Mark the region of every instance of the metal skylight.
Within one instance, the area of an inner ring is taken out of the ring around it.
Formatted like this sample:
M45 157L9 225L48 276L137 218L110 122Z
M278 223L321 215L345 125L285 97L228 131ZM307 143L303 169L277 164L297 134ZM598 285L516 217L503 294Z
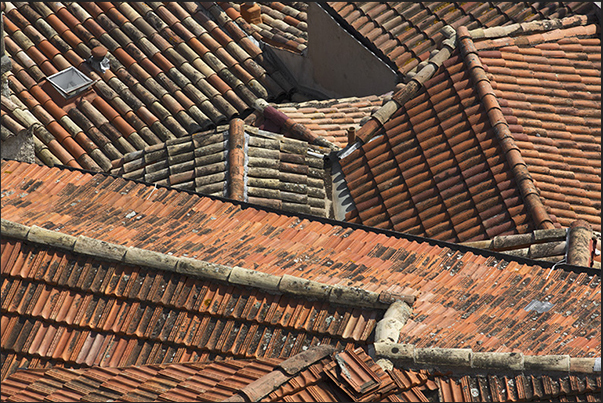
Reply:
M84 91L92 85L95 82L71 65L70 67L57 73L47 77L48 80L61 95L65 98L70 98Z

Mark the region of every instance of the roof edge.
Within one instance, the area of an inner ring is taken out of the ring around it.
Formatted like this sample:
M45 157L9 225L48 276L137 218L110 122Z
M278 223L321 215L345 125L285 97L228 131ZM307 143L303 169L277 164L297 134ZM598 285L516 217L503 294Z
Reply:
M364 125L357 130L356 136L363 144L369 142L383 125L419 91L426 81L430 79L438 70L442 63L448 59L456 47L456 33L453 27L447 25L443 28L443 32L449 37L442 42L443 47L432 52L428 60L421 62L417 68L417 73L407 75L408 81L406 85L398 91L392 95L392 99L386 103L374 113Z
M460 52L479 95L482 105L486 111L490 124L511 168L512 173L516 181L522 197L530 215L537 229L554 229L555 225L546 210L534 181L521 154L519 147L515 144L514 139L502 110L479 57L471 35L466 27L462 26L457 30Z
M374 346L376 358L381 358L405 365L405 368L414 367L423 369L427 367L435 368L448 367L470 371L479 371L490 370L520 372L524 371L545 372L582 373L601 373L601 357L585 358L566 355L525 355L520 352L475 352L469 348L419 348L412 344L406 344L382 342L376 342Z
M298 297L329 301L331 303L353 307L386 309L394 302L399 300L411 305L417 296L395 294L384 292L379 293L359 288L339 285L330 285L285 274L280 276L236 266L232 267L185 257L178 257L150 250L115 244L82 235L74 236L39 227L35 225L31 227L1 218L1 238L12 238L27 242L59 248L73 253L126 264L144 266L155 269L173 272L208 280L225 282L231 285L259 288L268 292L288 294Z
M601 270L587 267L571 265L564 263L555 265L555 263L542 260L538 260L482 248L428 238L383 228L373 227L358 223L336 220L332 218L321 217L301 212L293 212L263 205L235 200L220 196L202 194L194 191L160 184L153 185L138 179L130 179L122 177L110 172L96 172L81 168L64 165L57 165L53 168L41 164L40 168L55 169L106 176L115 179L123 179L144 185L150 188L154 187L166 189L170 191L181 192L195 196L228 203L245 208L252 208L289 217L296 217L300 219L306 219L324 224L335 225L348 229L359 229L400 239L418 242L449 249L463 253L469 252L483 256L490 257L507 262L513 262L545 268L555 267L567 271L600 276ZM20 162L2 158L2 162ZM392 298L388 299L393 302Z

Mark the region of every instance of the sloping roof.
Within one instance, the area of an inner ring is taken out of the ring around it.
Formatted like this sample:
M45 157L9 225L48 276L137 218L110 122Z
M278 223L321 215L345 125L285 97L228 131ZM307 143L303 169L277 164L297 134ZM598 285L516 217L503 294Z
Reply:
M432 2L327 2L326 8L348 29L355 34L368 46L391 61L404 76L415 69L419 63L428 59L431 51L439 49L446 38L441 29L448 24L457 30L461 25L471 29L505 26L516 23L547 19L562 18L576 14L588 14L594 12L593 4L589 2L470 2L464 3Z
M27 227L3 220L2 225L2 334L2 380L18 368L109 366L138 365L196 361L232 357L288 357L315 345L365 345L386 305L387 296L345 287L334 288L318 283L309 283L292 276L273 276L239 267L231 267L185 258L177 258L142 249L131 249L85 237L78 238L37 227Z
M600 314L592 314L600 311L600 277L589 269L556 267L474 249L417 238L407 235L305 216L301 217L187 192L148 185L110 176L9 161L2 161L2 213L4 219L29 226L33 225L75 236L82 235L117 244L148 249L178 257L185 256L232 267L239 266L278 276L286 274L330 285L360 287L368 291L414 295L413 316L404 327L399 341L422 347L466 347L478 351L521 352L525 354L568 354L574 357L592 357L600 354ZM532 308L540 303L553 308L541 314Z
M156 401L220 401L230 396L239 388L269 373L282 359L239 359L226 361L175 363L120 367L97 367L76 369L58 368L31 370L20 370L2 381L1 401L8 401L21 398L30 401L97 401L117 400Z
M244 125L242 120L236 118L231 121L229 126L220 126L211 131L203 132L158 144L126 155L122 159L113 162L114 168L111 172L129 179L137 179L153 184L157 184L264 205L283 210L317 215L324 217L330 216L330 179L325 168L324 156L331 150Z
M206 15L205 9L193 3L89 2L46 3L40 2L3 3L6 49L12 61L12 73L8 77L12 92L12 106L2 105L3 111L24 127L33 129L35 136L56 158L40 158L44 163L51 164L57 160L66 165L98 171L111 170L110 161L137 150L225 123L234 116L249 114L256 99L273 99L285 96L292 88L278 69L264 58L261 50L233 23L224 31ZM92 86L82 93L65 100L46 78L71 66L76 67L93 80ZM88 60L91 56L91 50L100 45L109 50L110 69L104 72L94 70Z
M95 401L143 399L147 401L285 401L300 402L373 401L402 402L429 401L461 402L484 401L600 401L601 375L526 375L504 376L500 375L448 376L424 370L417 371L394 368L384 370L361 349L337 351L329 346L311 348L288 359L233 359L224 361L150 365L134 367L66 369L20 370L2 382L1 401L30 400L54 400Z
M348 128L353 127L357 130L364 121L369 117L385 102L389 99L389 95L372 95L361 97L352 97L323 100L314 100L295 103L296 102L273 104L270 105L296 122L303 125L315 135L323 138L339 148L344 148L348 143ZM275 124L261 112L256 111L245 120L253 125L268 130L274 130Z
M474 31L460 38L460 50L447 50L453 54L419 90L415 79L393 96L397 103L393 110L386 104L357 132L360 142L343 153L340 163L356 209L348 213L346 220L454 242L474 241L556 227L569 227L577 218L587 221L595 231L600 232L600 100L600 52L599 25L588 24L586 17L571 17L566 19ZM378 116L389 107L389 119ZM444 46L431 60L440 56ZM425 75L421 69L416 77Z
M142 399L149 401L247 401L337 401L380 401L395 393L411 397L421 393L427 378L426 374L412 371L396 371L408 385L398 386L392 373L385 372L361 349L339 351L321 346L311 348L288 359L238 359L214 362L150 365L134 367L74 369L57 369L19 371L3 382L2 401L21 398L54 400L67 397L76 401ZM354 374L358 379L348 379L340 370L339 363ZM416 393L411 392L410 384Z
M228 16L231 19L241 26L244 31L249 35L253 36L257 41L262 41L275 47L285 49L296 53L300 53L306 49L308 44L307 23L307 2L289 2L285 3L277 2L265 2L257 3L261 11L261 22L246 21L241 15L241 2L216 2ZM212 10L210 2L202 5L216 14L218 10Z
M555 377L545 376L522 375L512 376L498 376L470 376L458 377L438 376L433 380L438 386L440 401L445 402L471 402L475 401L488 402L505 402L526 401L557 402L600 401L600 376L559 376Z

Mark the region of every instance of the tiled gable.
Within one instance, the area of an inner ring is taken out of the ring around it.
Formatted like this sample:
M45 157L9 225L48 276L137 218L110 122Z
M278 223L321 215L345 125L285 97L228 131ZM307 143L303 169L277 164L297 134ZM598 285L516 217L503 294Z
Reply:
M446 38L441 29L448 24L456 29L462 26L472 29L506 26L516 23L547 19L562 18L573 15L592 14L594 8L593 3L583 2L574 3L562 2L535 3L531 2L475 2L461 3L427 2L330 2L326 4L335 16L345 23L349 30L358 35L366 44L391 61L404 76L415 69L419 63L428 59L430 52L441 48L442 42Z
M192 3L165 3L122 2L12 3L6 2L4 18L6 48L12 62L12 72L8 78L12 93L11 104L2 106L3 113L26 128L33 128L40 160L51 165L56 163L98 171L110 170L110 161L137 150L225 123L232 117L249 114L256 99L273 99L284 96L292 87L269 61L263 58L261 50L234 25L227 34L205 14L205 9ZM45 78L71 66L77 68L93 80L93 85L81 94L65 100ZM89 61L93 49L99 46L106 47L110 70L95 70ZM54 157L43 156L41 149L48 149Z
M163 143L126 155L118 161L114 161L114 168L111 172L129 179L136 179L151 183L244 201L288 211L311 214L326 217L330 216L330 196L328 192L330 180L325 166L324 157L331 150L245 125L241 119L233 119L229 126L220 126L212 131L199 133Z
M113 177L23 163L2 161L2 218L29 226L35 225L74 236L85 235L103 241L146 249L179 257L185 256L231 267L238 266L280 276L285 274L330 285L358 287L376 293L384 292L416 296L412 315L403 327L399 342L412 344L418 347L470 348L474 351L521 352L525 354L568 354L572 357L591 357L600 355L600 315L592 314L600 310L600 277L594 270L536 262L411 236L332 221L275 212L242 203L227 202L211 197L147 185ZM546 313L532 308L543 305L551 308Z

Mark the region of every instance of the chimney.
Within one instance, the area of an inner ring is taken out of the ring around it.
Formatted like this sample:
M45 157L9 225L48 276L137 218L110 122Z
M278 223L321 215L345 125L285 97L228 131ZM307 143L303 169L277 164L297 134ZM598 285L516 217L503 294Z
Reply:
M347 129L348 145L348 146L352 144L356 141L356 128L352 126L351 126Z
M260 6L255 2L247 2L242 4L240 8L240 13L244 20L250 23L254 24L258 24L262 23L261 10Z
M101 46L95 46L91 51L92 56L87 60L92 68L101 74L105 72L110 69L110 64L109 60L106 56L108 51L105 47Z

